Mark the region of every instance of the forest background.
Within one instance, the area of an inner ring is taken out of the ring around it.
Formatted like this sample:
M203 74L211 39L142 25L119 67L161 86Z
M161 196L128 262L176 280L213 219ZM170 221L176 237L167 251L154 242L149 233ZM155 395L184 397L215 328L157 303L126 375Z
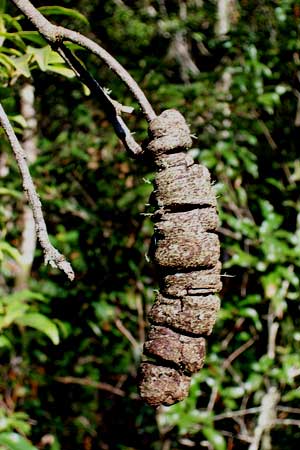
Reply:
M210 169L218 199L223 270L222 308L208 346L205 367L193 379L189 398L173 407L155 410L142 403L137 394L136 374L145 334L145 313L152 303L157 283L153 266L146 260L153 228L145 207L152 189L153 169L146 160L130 159L115 135L97 99L93 98L9 0L0 0L0 99L21 140L31 154L31 172L41 199L52 243L70 259L77 275L70 283L62 273L43 264L43 253L28 231L32 225L16 164L4 133L0 133L0 262L0 448L5 450L176 449L297 449L300 443L300 327L299 307L300 239L300 163L299 142L300 116L300 3L292 0L214 0L61 0L57 9L53 1L34 1L49 20L77 30L97 41L122 63L143 89L157 113L175 107L186 117L194 137L192 155ZM126 88L98 59L77 47L72 47L94 77L111 91L112 98L136 110L125 118L138 143L147 137L147 123ZM35 254L33 263L25 251L28 241Z

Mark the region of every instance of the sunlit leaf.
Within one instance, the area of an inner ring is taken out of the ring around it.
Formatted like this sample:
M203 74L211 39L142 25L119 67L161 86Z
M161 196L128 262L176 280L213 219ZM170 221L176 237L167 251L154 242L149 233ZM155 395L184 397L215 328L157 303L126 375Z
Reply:
M43 6L38 8L38 9L42 14L47 16L52 15L63 15L76 19L83 21L84 23L88 25L89 23L88 19L82 14L80 12L73 9L67 8L60 6L56 6L52 5L54 6Z
M27 125L26 121L22 115L18 114L19 115L10 116L9 118L11 122L14 122L21 126L22 128L26 128L27 126Z
M46 300L44 295L40 293L31 291L32 290L27 289L23 289L12 293L8 295L4 296L2 296L1 301L6 304L11 304L9 303L17 302L21 303L25 301L34 300L45 302Z
M6 446L5 447L9 450L39 450L35 447L28 441L23 437L16 433L12 432L10 433L0 433L0 445Z
M19 325L32 327L42 332L50 338L53 344L57 345L59 342L59 334L58 329L54 322L49 319L45 316L41 314L37 313L28 313L18 318L17 322Z
M226 447L226 442L224 438L221 433L214 429L212 428L206 427L203 429L203 433L212 446L214 450L226 450L227 446Z
M5 33L6 29L3 19L0 16L0 34L1 32L0 39L0 46L2 46L5 40L5 37L1 35L3 34L1 33ZM0 0L0 13L4 10L5 6L4 0Z
M46 71L48 68L49 58L52 51L50 46L48 45L45 46L41 48L36 48L29 46L27 48L27 53L28 53L33 56L34 59L37 63L39 67L42 71Z
M20 36L25 40L27 40L35 44L40 45L45 45L45 39L36 31L31 31L21 30L23 31L19 31L18 34Z
M11 63L15 68L17 72L18 75L22 75L28 78L32 75L31 74L29 67L29 64L30 56L26 55L21 56L16 58L10 58Z
M20 198L22 197L22 193L13 189L11 189L4 187L0 187L0 195L6 195L11 196L16 198Z
M0 251L4 254L6 254L13 258L14 260L19 261L21 260L21 256L19 251L14 247L9 244L8 242L0 241Z
M52 72L62 75L68 78L74 78L75 76L74 72L70 69L66 67L58 65L49 65L47 69Z
M21 302L12 302L7 305L5 309L3 317L1 317L1 328L5 328L16 322L17 319L21 317L25 314L29 307L28 305L20 303Z
M1 335L0 338L0 348L12 348L12 344L6 336ZM1 330L1 325L0 328Z

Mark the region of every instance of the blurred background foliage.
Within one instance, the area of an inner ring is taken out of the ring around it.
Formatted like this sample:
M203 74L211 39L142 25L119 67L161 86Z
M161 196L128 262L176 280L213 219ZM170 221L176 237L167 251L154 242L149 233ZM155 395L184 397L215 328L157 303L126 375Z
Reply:
M30 168L42 201L51 241L72 261L77 278L72 284L59 272L43 265L42 251L37 247L33 264L21 285L16 281L23 270L21 250L25 201L20 178L7 141L1 133L0 180L0 265L0 448L5 450L144 449L259 449L255 445L265 398L273 394L274 419L262 442L263 449L299 449L300 345L299 286L300 256L299 140L300 114L300 4L291 0L210 0L62 0L57 8L52 1L35 2L52 21L80 31L98 41L126 67L143 89L157 112L173 106L185 115L195 138L191 154L211 170L219 202L223 271L222 307L213 334L209 339L206 366L194 377L189 398L182 403L155 411L143 404L137 395L136 374L146 327L144 312L150 307L157 285L153 268L146 259L152 231L146 210L154 171L146 160L132 161L121 147L97 100L90 97L57 55L53 52L11 4L2 0L0 4L0 97L20 138L24 137L25 120L20 109L20 91L27 82L34 86L38 153ZM82 50L73 48L98 81L113 92L111 96L124 104L135 106L137 111L127 119L139 142L147 137L147 126L137 106L126 89L99 60Z

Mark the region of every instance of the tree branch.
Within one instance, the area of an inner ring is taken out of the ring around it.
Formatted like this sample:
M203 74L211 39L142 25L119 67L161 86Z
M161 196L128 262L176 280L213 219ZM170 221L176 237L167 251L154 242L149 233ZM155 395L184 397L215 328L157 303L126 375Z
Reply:
M143 151L140 145L135 140L120 115L124 107L121 108L115 104L123 106L111 99L105 89L101 87L97 81L90 74L76 57L63 43L52 46L62 57L69 66L74 72L81 82L87 86L94 95L99 97L102 103L102 107L106 113L108 118L113 126L117 135L122 142L126 149L132 156L136 156L142 153Z
M26 155L17 138L6 114L0 102L0 122L5 132L13 150L23 181L23 187L33 212L37 236L44 253L45 264L49 263L52 267L56 267L64 271L70 280L74 280L74 273L70 264L60 252L51 245L42 212L41 203L35 189L28 167L26 159Z
M102 59L105 64L124 82L140 105L147 120L150 121L156 117L156 115L145 95L137 83L118 61L114 58L105 50L95 42L75 31L51 24L32 4L29 0L11 0L23 13L26 17L49 43L59 48L66 40L77 44L88 50Z
M100 390L103 390L115 395L123 397L127 396L126 392L121 389L117 387L104 382L98 382L93 380L89 378L84 378L69 376L58 376L53 379L59 382L65 384L76 384L89 387ZM139 400L139 396L133 393L130 393L129 397L136 400Z
M124 397L126 394L124 391L116 387L112 386L107 383L101 382L97 382L89 378L83 378L70 376L66 376L62 377L58 376L54 378L56 379L55 380L61 383L68 384L78 384L84 386L90 387L101 390L104 390L118 396Z
M266 450L270 450L271 446L270 431L274 426L276 419L276 408L278 403L280 399L280 395L275 387L270 387L268 391L262 399L260 413L258 419L257 425L254 432L253 440L248 450L259 450L261 441L264 440L262 448Z

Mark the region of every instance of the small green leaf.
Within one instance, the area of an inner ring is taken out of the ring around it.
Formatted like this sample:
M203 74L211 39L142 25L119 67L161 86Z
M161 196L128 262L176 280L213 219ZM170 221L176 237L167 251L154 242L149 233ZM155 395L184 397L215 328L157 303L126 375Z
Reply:
M300 396L300 392L298 388L297 389L293 389L288 392L282 398L282 399L284 402L288 402L298 400L299 402Z
M204 429L203 427L203 433L207 440L211 443L214 450L226 450L226 442L224 438L219 432L214 429L209 427L205 427Z
M74 72L70 69L60 65L49 65L47 69L48 70L52 72L57 73L64 76L68 78L74 78L75 76Z
M4 304L10 304L14 302L20 302L20 303L25 301L36 300L44 302L46 301L45 297L42 293L34 292L28 289L24 289L24 290L17 291L11 294L2 297L1 300Z
M2 64L5 68L9 70L13 67L14 67L13 62L12 62L10 57L2 53L1 55L0 53L0 65Z
M15 322L25 314L29 307L28 305L18 302L13 302L9 304L8 304L5 310L3 317L1 317L1 323L0 328L4 328L9 326L13 323Z
M42 14L47 16L50 15L63 15L74 18L80 20L89 26L89 22L87 18L82 14L80 12L73 9L67 8L60 6L43 6L38 8L38 9Z
M14 247L9 244L9 243L3 241L1 242L0 243L0 252L3 252L3 254L6 254L13 258L15 261L20 262L21 260L21 256L19 251Z
M1 33L5 33L6 30L4 21L0 16L0 31ZM3 43L5 39L5 37L0 37L0 45L2 46ZM2 10L3 6L2 7L3 0L0 0L0 12L4 11Z
M16 123L22 127L22 128L26 128L27 126L27 125L26 121L22 115L18 114L18 115L11 116L9 117L11 121Z
M48 68L49 61L50 55L52 51L49 45L47 45L41 48L37 48L29 46L27 48L27 53L33 56L33 58L37 63L39 67L42 71L46 71Z
M223 389L223 394L225 397L229 397L233 399L241 398L245 393L245 391L244 387L240 386L232 386Z
M36 31L27 31L21 30L23 31L19 31L17 34L25 40L27 40L35 44L43 46L44 44L45 46L45 39Z
M0 13L3 13L5 11L6 5L6 0L0 0Z
M28 313L17 319L16 322L20 325L25 326L29 326L42 332L50 338L52 342L56 345L59 343L59 336L58 329L54 322L49 319L45 316L41 314L37 313Z
M2 335L0 337L0 348L12 348L12 345L8 338Z
M0 187L0 195L6 195L11 196L18 199L22 197L22 194L18 191L11 189L3 187Z
M10 58L11 63L15 68L17 70L17 74L25 76L27 78L29 78L31 75L28 63L31 57L27 55L25 55L15 58Z
M0 436L0 445L4 446L10 450L39 450L35 447L28 441L20 435L16 433L12 432L8 433L1 433Z

